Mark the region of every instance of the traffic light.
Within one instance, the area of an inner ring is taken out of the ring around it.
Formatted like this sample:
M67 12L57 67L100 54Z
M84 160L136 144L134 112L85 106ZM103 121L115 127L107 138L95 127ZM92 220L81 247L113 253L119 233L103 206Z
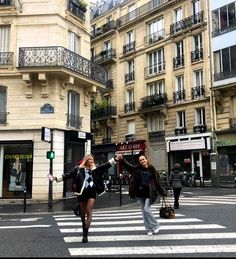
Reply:
M54 159L55 157L55 152L53 151L47 151L47 159Z

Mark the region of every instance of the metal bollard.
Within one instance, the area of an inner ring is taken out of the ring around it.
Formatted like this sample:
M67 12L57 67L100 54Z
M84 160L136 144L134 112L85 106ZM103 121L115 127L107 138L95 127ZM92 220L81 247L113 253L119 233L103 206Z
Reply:
M25 186L24 191L24 212L26 212L26 198L27 188Z

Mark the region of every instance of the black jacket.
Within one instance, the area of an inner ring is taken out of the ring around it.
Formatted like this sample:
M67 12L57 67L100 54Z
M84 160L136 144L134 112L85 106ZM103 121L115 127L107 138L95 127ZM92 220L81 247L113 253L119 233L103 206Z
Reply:
M131 164L126 160L122 158L121 162L125 169L131 174L129 184L129 196L132 198L136 198L138 194L139 185L140 173L142 169L142 165L135 166ZM150 200L151 204L154 203L158 196L158 194L164 196L166 195L163 189L160 184L160 175L152 165L149 165L148 168L149 174L150 172L149 188Z
M92 178L95 185L96 191L98 194L102 194L103 193L105 188L104 189L103 175L111 166L115 164L115 162L114 158L113 158L109 160L109 161L98 166L94 169L92 171ZM65 180L72 178L73 178L74 182L76 185L76 190L75 194L77 195L81 195L84 189L85 185L85 167L79 168L79 166L76 166L73 170L69 172L62 175L62 179ZM59 179L58 182L60 181Z

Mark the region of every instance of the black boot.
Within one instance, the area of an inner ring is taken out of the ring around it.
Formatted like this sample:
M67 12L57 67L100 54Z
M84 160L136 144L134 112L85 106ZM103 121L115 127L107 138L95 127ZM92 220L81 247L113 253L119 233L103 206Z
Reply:
M88 241L88 237L87 239L88 234L88 230L86 227L83 231L83 236L82 241L83 243L87 243Z

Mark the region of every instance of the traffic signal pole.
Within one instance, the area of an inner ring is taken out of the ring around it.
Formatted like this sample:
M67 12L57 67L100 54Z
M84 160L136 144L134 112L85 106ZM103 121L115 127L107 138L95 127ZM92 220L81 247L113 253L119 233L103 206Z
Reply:
M49 184L48 199L48 211L50 211L51 213L53 206L53 181L49 180ZM53 152L53 131L51 128L50 135L51 133L50 148L50 152ZM50 158L49 172L52 176L53 174L53 158Z

